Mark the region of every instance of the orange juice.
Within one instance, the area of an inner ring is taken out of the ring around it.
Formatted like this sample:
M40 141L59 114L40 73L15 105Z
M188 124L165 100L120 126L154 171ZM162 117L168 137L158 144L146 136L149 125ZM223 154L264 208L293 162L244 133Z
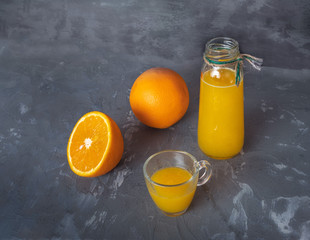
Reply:
M201 75L200 88L199 119L198 122L198 143L201 150L207 155L216 159L225 159L230 158L238 154L242 149L244 141L244 115L243 92L243 79L241 79L239 87L235 85L236 72L234 70L227 68L214 68Z
M159 184L165 185L169 185L168 187L159 185L148 186L150 194L153 200L159 208L163 211L167 213L178 213L186 210L190 204L193 198L196 188L197 181L191 181L187 182L192 176L192 174L186 170L182 168L176 167L167 167L159 170L152 175L151 180Z

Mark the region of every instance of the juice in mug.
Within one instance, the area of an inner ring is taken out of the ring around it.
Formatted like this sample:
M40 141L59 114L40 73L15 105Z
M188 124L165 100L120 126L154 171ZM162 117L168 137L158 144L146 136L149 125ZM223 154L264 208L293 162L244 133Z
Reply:
M197 186L203 185L210 179L212 172L211 164L205 160L198 161L190 154L186 152L173 150L168 150L156 153L149 157L144 164L143 171L146 185L151 197L158 208L167 216L178 216L184 213L190 205L195 193ZM199 171L204 171L200 177L199 175Z
M172 188L166 188L156 184L154 191L150 190L150 194L153 200L158 207L165 212L181 212L189 206L193 198L196 189L191 186L197 184L197 180L193 183L185 183L192 178L192 174L186 170L182 168L176 167L170 167L168 168L164 168L157 171L152 175L151 179L155 182L164 185L179 185Z
M230 158L239 153L243 146L244 140L244 115L243 92L243 82L242 78L238 87L235 83L236 71L228 68L220 68L218 69L211 69L202 74L200 85L200 98L199 109L198 132L198 143L201 150L207 155L216 159L223 159Z
M198 143L201 150L208 156L215 159L228 159L238 154L242 149L244 141L244 115L243 92L243 73L238 42L230 38L215 38L207 43L204 58L205 62L202 68L200 84L199 116L198 119Z

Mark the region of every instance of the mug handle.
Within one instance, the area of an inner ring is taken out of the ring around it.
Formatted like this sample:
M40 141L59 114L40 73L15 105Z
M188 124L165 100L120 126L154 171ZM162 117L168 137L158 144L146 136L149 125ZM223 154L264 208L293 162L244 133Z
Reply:
M199 177L198 178L197 186L200 186L206 183L210 178L212 174L212 169L211 165L208 161L204 160L202 160L197 162L198 168L199 173L202 169L203 171L203 172L201 176Z

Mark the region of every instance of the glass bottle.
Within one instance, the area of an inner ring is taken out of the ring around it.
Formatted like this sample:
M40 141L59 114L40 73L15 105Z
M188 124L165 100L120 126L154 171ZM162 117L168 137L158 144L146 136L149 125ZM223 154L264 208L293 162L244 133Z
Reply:
M226 159L231 158L240 152L244 143L244 126L243 75L242 62L240 58L239 46L238 42L233 39L224 37L219 37L211 40L207 43L204 55L204 62L201 70L200 91L198 131L198 143L201 150L208 156L215 159Z

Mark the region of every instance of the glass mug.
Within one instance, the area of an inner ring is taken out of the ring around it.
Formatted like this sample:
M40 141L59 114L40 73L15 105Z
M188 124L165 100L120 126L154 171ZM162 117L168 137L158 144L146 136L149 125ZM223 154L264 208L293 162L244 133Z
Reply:
M210 178L212 174L212 169L210 163L205 160L197 161L195 157L188 153L183 151L169 150L165 150L157 153L149 157L144 164L143 171L146 184L149 192L154 202L163 213L168 216L178 216L185 213L191 202L196 191L196 187L205 184ZM200 177L199 175L199 171L203 171Z
M215 159L226 159L231 158L240 152L244 143L244 118L243 85L243 72L242 65L240 61L239 43L233 39L224 37L220 37L211 40L207 43L204 55L204 62L202 67L200 85L199 117L198 120L198 143L201 150L208 156ZM236 73L239 78L236 83Z

